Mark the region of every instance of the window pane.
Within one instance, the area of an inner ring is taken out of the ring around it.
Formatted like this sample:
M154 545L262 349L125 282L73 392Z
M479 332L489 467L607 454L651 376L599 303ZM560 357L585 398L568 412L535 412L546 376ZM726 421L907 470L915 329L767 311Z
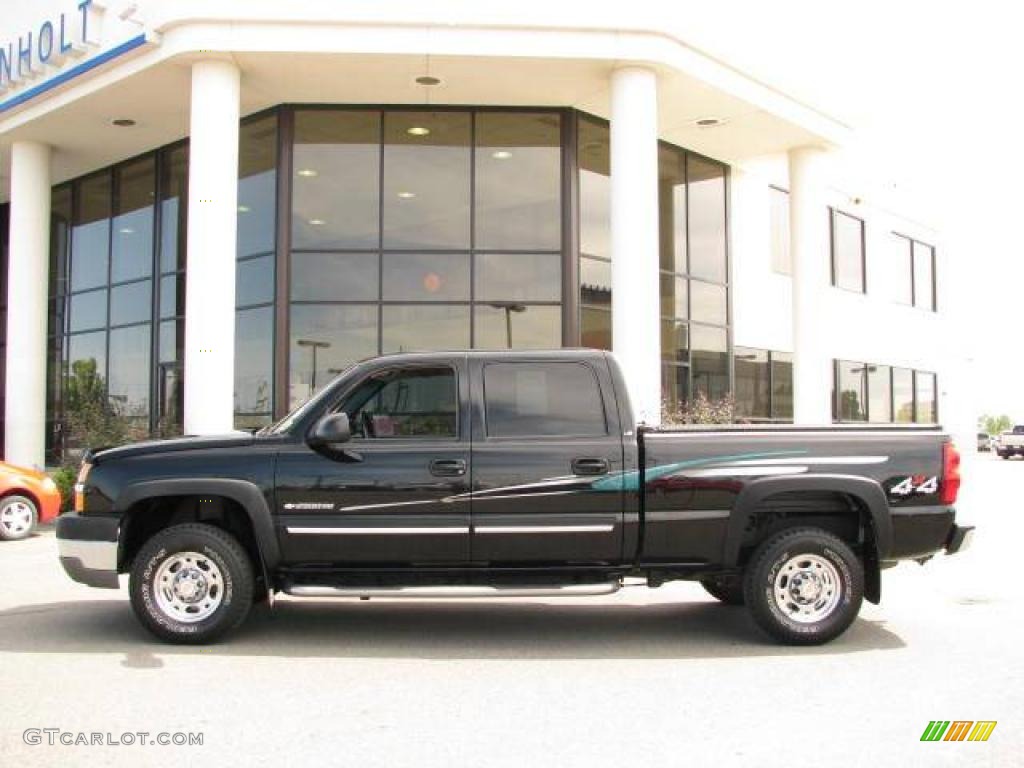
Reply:
M663 272L660 277L661 294L660 299L660 312L663 317L672 317L685 320L688 316L688 309L687 280L671 274L667 274Z
M662 364L662 398L670 411L674 411L689 400L689 370L687 366L669 364Z
M772 374L772 418L793 421L793 376L792 353L772 352L771 356Z
M913 401L914 395L913 373L910 369L893 368L893 390L895 409L894 420L899 423L910 423L914 421L914 405Z
M106 330L93 333L79 334L68 337L69 373L64 398L65 415L69 431L66 448L77 449L93 447L86 444L88 440L85 425L99 413L105 413L108 407L106 379Z
M158 366L157 371L158 380L157 385L157 392L158 402L156 435L160 437L171 437L183 434L184 383L182 366L178 363L166 363Z
M385 371L370 377L347 399L344 407L350 418L354 434L360 437L378 439L415 437L452 438L457 436L457 390L454 372L450 367L431 369L420 369L402 372Z
M151 280L145 280L134 283L113 287L111 291L110 322L112 326L146 321L150 319L152 309Z
M268 303L274 301L274 269L273 254L262 257L236 262L236 306L245 306L263 303Z
M561 297L561 254L478 254L475 258L475 299L479 301L558 301Z
M295 301L375 301L379 299L379 256L375 253L330 253L305 252L291 254L291 298Z
M766 350L737 347L735 351L735 387L736 415L741 418L755 418L766 419L771 416L769 383L769 356Z
M117 329L110 332L110 363L109 400L114 413L121 421L129 441L141 440L149 436L150 334L151 326L147 324L133 327Z
M588 366L576 363L491 363L484 367L486 434L491 437L552 436L600 436L608 432L597 378Z
M470 345L470 311L468 306L429 305L383 306L382 353L450 349L467 349Z
M832 246L834 285L844 289L859 292L865 292L863 237L863 221L833 209L832 214Z
M936 395L936 375L931 373L916 372L914 377L916 383L917 403L916 422L929 424L937 422Z
M69 330L72 332L103 327L107 325L107 293L106 289L71 295L70 303Z
M580 250L583 255L611 258L610 239L610 141L608 124L581 116L578 121L579 211Z
M727 296L725 287L701 282L695 280L690 282L691 300L691 317L694 321L712 323L722 325L727 324Z
M235 371L234 400L235 416L234 421L236 429L249 429L270 424L272 412L273 328L274 311L272 306L253 309L236 311L235 334Z
M677 319L662 317L661 322L661 354L663 360L684 363L689 363L688 328L686 322Z
M392 253L383 255L383 300L424 301L468 301L470 297L470 257L466 254L418 254Z
M116 168L115 175L117 193L112 230L112 253L111 282L120 282L148 276L152 273L155 184L155 156L152 155Z
M770 240L772 264L772 269L780 274L792 275L792 262L790 250L789 193L771 186L769 190L770 204Z
M160 269L162 273L186 269L188 146L182 145L166 151L162 154L161 205Z
M75 291L107 284L108 273L111 200L111 182L109 173L103 173L83 180L77 184L77 207L72 235L71 280L71 290Z
M687 270L686 255L686 206L685 161L686 153L681 149L659 144L659 191L660 268L665 271L685 274Z
M240 128L239 159L237 255L242 256L271 252L275 249L277 122L276 114L251 122L244 123Z
M727 278L726 256L725 173L723 166L691 156L687 159L688 185L690 275L724 283Z
M475 137L477 142L475 199L476 213L475 247L481 249L559 250L561 246L561 136L561 123L559 114L481 112L476 115Z
M317 110L296 112L292 217L292 248L345 249L377 248L379 243L380 117L379 112Z
M383 197L384 247L395 249L468 249L470 242L470 114L459 112L390 112L385 115L384 180Z
M723 329L707 327L694 324L690 326L691 342L691 363L694 394L703 393L710 401L719 400L729 393L729 369L727 349L727 332Z
M183 362L184 358L183 346L184 342L184 319L178 319L160 322L158 346L159 363Z
M935 291L934 282L934 248L914 241L913 246L914 287L914 305L930 311L935 309L934 295Z
M891 370L889 366L871 365L868 368L868 402L869 420L874 423L886 423L892 421L892 399Z
M528 306L521 304L507 303L490 305L484 304L475 304L475 347L486 349L552 349L561 347L561 306Z
M588 348L611 350L611 317L610 308L606 309L583 306L581 310L581 346Z
M289 380L290 394L290 408L295 407L325 385L339 373L356 361L376 355L378 347L378 309L376 305L293 305L291 309L290 372Z
M64 295L67 291L67 265L68 247L70 243L72 206L72 184L66 184L52 189L51 200L51 222L49 296ZM7 302L7 289L5 284L1 301ZM7 235L6 228L3 236Z
M866 421L867 371L869 366L858 362L838 361L838 417L840 421Z
M184 316L185 312L185 298L184 294L185 278L183 274L173 274L160 279L160 314L161 318Z
M913 305L913 272L912 241L902 236L892 235L891 240L892 262L889 266L887 283L889 294L895 302L907 305Z

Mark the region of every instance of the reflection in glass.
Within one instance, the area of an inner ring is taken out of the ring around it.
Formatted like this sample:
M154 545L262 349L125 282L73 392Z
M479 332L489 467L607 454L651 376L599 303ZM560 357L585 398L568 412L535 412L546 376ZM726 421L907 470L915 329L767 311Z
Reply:
M273 115L257 120L243 123L240 128L239 151L237 254L240 257L273 251L275 247L277 124L277 115Z
M724 325L727 323L727 293L725 287L693 280L690 285L691 297L691 317L695 321Z
M686 153L680 149L662 143L659 147L658 198L659 202L660 268L664 271L687 274L686 251L686 180L685 163Z
M63 394L66 425L65 449L76 451L109 443L110 438L119 439L117 424L107 398L106 371L106 331L68 336L68 374Z
M792 353L780 352L771 352L772 378L772 417L776 419L793 421L793 370Z
M690 326L691 364L694 395L702 393L711 401L719 400L729 393L729 380L728 343L726 330L693 324Z
M109 171L82 180L76 185L77 201L74 226L72 234L71 290L76 291L104 285L108 282L108 273L111 203L111 179Z
M107 323L107 291L102 289L72 295L70 301L69 329L71 332L104 327Z
M289 363L290 408L295 407L325 385L339 373L353 363L376 354L378 345L378 309L376 305L310 305L294 304L291 308Z
M152 271L155 186L155 156L150 155L115 168L116 197L112 231L111 283L115 283L149 276Z
M491 304L481 303L475 304L475 348L490 349L553 349L561 347L561 306L531 306L509 302Z
M867 421L866 407L867 399L867 374L870 366L858 362L838 361L836 367L838 378L838 382L836 387L838 420L843 422L852 421Z
M453 349L467 349L470 345L470 311L468 306L436 305L399 305L382 307L382 353Z
M913 245L914 295L914 305L930 311L935 309L934 257L934 248L915 241Z
M687 165L690 272L692 276L722 283L726 282L727 275L726 256L726 203L725 170L723 166L689 155Z
M236 306L240 307L271 302L274 300L274 266L273 255L265 256L236 262Z
M476 115L475 247L481 249L530 250L558 250L561 246L560 186L561 182L560 115L552 113L511 113L481 112Z
M468 249L470 245L470 113L442 111L386 112L384 119L383 246L387 249Z
M185 315L185 299L184 295L185 279L183 274L179 273L163 277L160 281L160 318L180 316Z
M382 283L384 300L415 301L468 301L470 297L470 258L465 253L441 254L388 253L383 255Z
M158 353L158 362L163 363L179 362L183 360L184 328L184 319L176 319L161 322L159 328Z
M611 262L580 256L581 345L590 348L611 350Z
M919 423L932 424L937 422L936 394L937 390L935 373L916 372L914 377L916 386L916 402L917 408L914 420Z
M135 441L147 438L149 431L150 324L111 330L109 342L109 380L108 397L111 407L122 423L128 440Z
M379 256L375 253L336 253L303 252L291 254L291 297L293 301L375 301L379 299Z
M892 368L894 419L897 423L912 423L914 419L914 395L913 370L901 368Z
M689 400L689 366L672 363L662 363L662 394L664 403L668 409L673 411Z
M71 235L72 215L72 184L67 184L53 188L51 195L51 222L49 287L49 297L64 295L67 291L67 258ZM6 302L6 288L4 288L3 302Z
M660 300L660 311L662 316L684 319L688 318L688 306L687 283L686 279L662 272L660 276L661 295Z
M376 111L332 110L302 110L295 113L295 141L293 162L292 247L296 249L355 249L376 248L379 244L379 203L381 115Z
M863 221L837 210L832 209L832 250L834 285L840 288L857 292L865 292L866 288L864 269Z
M580 250L582 255L611 259L610 236L610 137L607 123L580 115L578 122L578 137L577 154L579 169L579 226Z
M606 309L595 307L582 306L580 318L581 336L581 346L587 348L611 350L611 315L610 308Z
M608 429L597 380L589 366L569 362L531 363L492 363L485 365L483 371L485 398L485 424L487 436L496 437L561 436L598 436L607 434Z
M273 306L236 311L235 334L235 369L234 400L235 416L234 421L236 429L250 429L270 424L272 413L272 374Z
M661 355L663 360L687 364L689 352L688 329L686 322L675 318L661 317Z
M184 270L186 265L187 209L188 145L181 145L162 152L160 193L161 199L160 253L159 260L161 273Z
M113 326L146 321L150 319L152 309L151 280L143 280L138 282L112 287L111 292L110 315L110 325Z
M478 254L475 258L475 300L487 302L496 301L558 301L561 297L561 254Z
M868 377L868 416L870 421L874 423L887 423L892 422L892 395L891 372L890 367L881 365L869 365L867 373Z
M769 356L767 350L735 347L735 389L736 415L740 418L767 419L771 417L770 398L770 383Z

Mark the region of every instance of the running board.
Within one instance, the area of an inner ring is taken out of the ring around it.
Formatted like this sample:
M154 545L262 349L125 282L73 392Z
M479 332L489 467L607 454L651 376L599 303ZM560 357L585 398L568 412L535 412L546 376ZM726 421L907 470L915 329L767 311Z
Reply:
M383 598L492 598L531 597L573 597L607 595L617 592L622 585L619 581L588 584L533 586L492 586L488 585L361 587L343 587L327 585L285 585L282 591L290 595L300 597Z

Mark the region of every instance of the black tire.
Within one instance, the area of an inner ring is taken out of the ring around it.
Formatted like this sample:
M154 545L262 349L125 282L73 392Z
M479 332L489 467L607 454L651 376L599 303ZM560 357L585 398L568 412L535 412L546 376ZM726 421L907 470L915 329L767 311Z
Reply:
M23 495L13 494L0 499L0 540L7 541L23 540L29 537L35 529L38 523L38 508L33 499Z
M1003 452L999 451L1001 452L997 452L1000 458L1005 460L1010 458L1010 454Z
M136 556L131 567L129 587L132 607L143 626L160 639L171 643L190 644L208 643L239 626L247 616L252 605L255 588L253 566L249 557L236 538L221 529L206 524L188 523L171 527L158 532L144 544ZM202 605L188 606L175 614L162 607L169 601L167 587L158 595L156 580L161 575L176 582L186 566L162 572L161 566L175 556L193 552L200 556L191 571L202 571L219 570L219 580L203 581L208 597L219 598L219 602L209 615L197 620L180 620L190 610L203 611Z
M712 577L701 581L703 588L712 596L724 604L732 606L743 606L745 602L743 579L738 575Z
M863 565L848 545L832 534L817 528L796 528L783 531L762 543L754 553L744 574L744 588L746 603L756 623L772 637L786 644L801 645L823 644L839 636L852 624L859 612L863 600L864 580ZM791 590L797 588L797 581L781 572L799 568L791 574L807 582L807 574L812 574L812 588L825 584L821 619L813 620L813 614L805 621L797 621L793 617L798 606ZM776 593L776 579L788 589ZM789 608L779 604L785 597L789 597ZM801 555L813 559L799 563ZM832 583L834 593L826 587ZM828 594L838 595L830 600ZM817 576L825 576L824 583Z

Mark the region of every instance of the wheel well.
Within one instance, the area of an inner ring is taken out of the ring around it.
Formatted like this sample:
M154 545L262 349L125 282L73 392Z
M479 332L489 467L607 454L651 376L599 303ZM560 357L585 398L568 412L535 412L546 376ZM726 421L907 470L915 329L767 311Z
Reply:
M135 556L147 540L160 531L177 524L189 522L200 522L215 526L233 535L251 558L258 581L262 583L262 558L251 521L245 509L239 502L227 497L186 495L158 497L137 502L130 507L122 518L119 564L119 571L128 570Z
M0 501L11 496L22 496L30 500L35 505L38 515L41 511L41 505L38 499L35 495L26 489L22 488L12 488L0 494Z
M794 491L775 494L764 499L749 514L744 528L740 552L740 565L745 564L757 546L769 537L784 529L799 525L818 527L835 535L862 555L870 550L869 546L875 541L868 509L862 500L854 496L839 492Z

